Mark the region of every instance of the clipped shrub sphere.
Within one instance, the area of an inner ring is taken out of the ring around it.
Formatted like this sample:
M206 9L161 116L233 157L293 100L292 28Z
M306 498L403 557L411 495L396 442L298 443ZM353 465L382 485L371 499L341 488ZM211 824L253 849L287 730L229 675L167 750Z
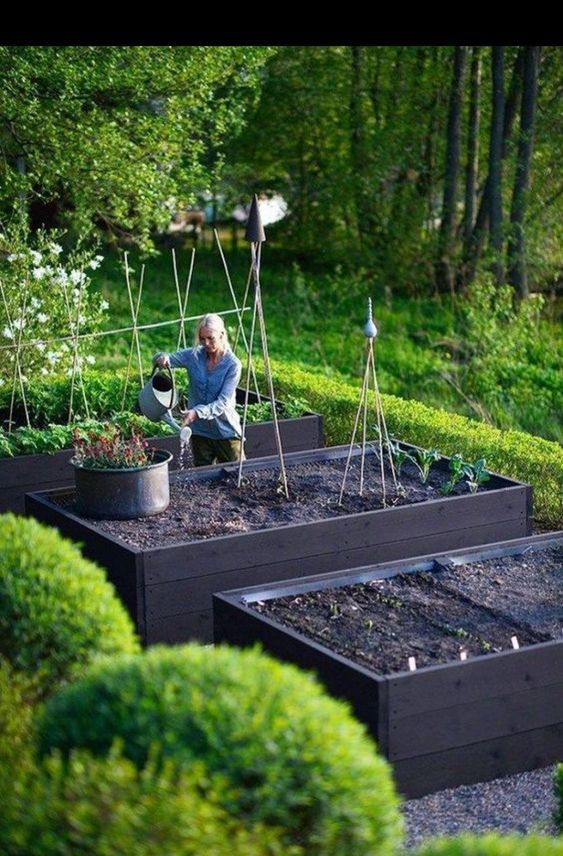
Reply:
M139 650L131 619L101 569L81 556L78 548L56 531L32 519L6 514L0 516L0 653L15 669L35 676L42 691L48 694L61 683L74 677L99 654L134 653Z
M78 747L106 756L115 737L123 741L123 753L142 769L155 745L161 756L189 766L198 761L203 762L214 785L223 780L222 807L230 813L253 823L264 823L285 830L285 843L303 845L308 855L391 854L401 840L402 822L389 764L377 753L363 726L352 717L346 704L328 697L313 677L290 665L284 665L255 649L243 651L223 646L212 649L193 644L174 648L154 647L141 656L120 657L92 667L85 677L50 699L38 725L41 753L60 748L64 754Z
M219 806L213 793L201 795L195 780L203 775L196 765L192 770L175 771L170 765L159 766L150 763L141 772L114 747L107 758L95 758L90 753L77 750L66 760L54 755L28 767L9 790L0 817L0 852L9 856L60 856L64 854L132 856L264 856L306 856L300 849L290 853L281 846L280 831L260 825L246 824L229 815Z
M563 856L563 838L550 838L545 836L533 835L524 837L512 836L503 836L493 833L482 836L464 835L454 838L439 839L424 846L412 856Z

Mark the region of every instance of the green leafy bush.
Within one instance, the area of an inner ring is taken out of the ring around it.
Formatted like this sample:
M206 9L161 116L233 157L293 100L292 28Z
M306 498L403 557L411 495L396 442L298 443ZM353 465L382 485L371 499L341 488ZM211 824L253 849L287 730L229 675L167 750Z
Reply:
M58 532L31 519L5 514L0 517L0 653L15 669L35 676L43 693L48 694L61 683L75 676L98 655L137 652L138 645L129 616L100 568L83 558L75 545L60 536Z
M428 449L436 447L445 455L461 454L465 460L486 459L488 469L530 484L534 490L534 513L537 520L553 528L563 528L563 451L558 444L536 436L514 431L502 431L484 423L441 410L435 410L417 401L400 399L390 395L382 395L383 408L388 428L393 436ZM291 363L272 362L276 393L281 398L289 394L302 397L308 401L312 409L324 415L327 446L350 443L353 424L359 402L360 388L336 379L305 371Z
M557 803L555 815L555 821L561 831L563 832L563 763L561 763L556 766L554 773L554 786Z
M412 856L563 856L563 839L558 839L533 835L525 837L509 836L501 836L497 834L489 834L482 836L464 835L449 839L440 839L425 845Z
M191 644L171 649L155 647L139 657L117 657L107 664L95 664L82 680L65 688L48 702L38 727L40 750L44 753L56 747L66 753L76 747L107 755L115 737L124 741L124 753L141 769L147 762L151 745L160 744L159 753L189 767L197 760L204 763L214 788L224 782L221 797L223 809L252 823L263 823L284 829L284 842L304 846L308 856L340 856L344 853L390 855L399 842L402 824L389 766L377 753L364 728L351 717L347 705L328 697L312 677L255 650L242 651L225 647L211 649Z
M31 756L31 744L33 703L37 694L37 688L32 678L14 671L7 660L0 656L0 783L1 793L5 795L9 789L18 766Z
M25 378L36 376L47 377L61 371L70 371L75 359L73 349L68 341L59 341L74 336L78 324L80 333L92 332L99 329L109 304L89 289L91 271L99 267L103 257L77 245L66 257L60 242L62 232L39 230L32 234L24 219L11 221L0 238L0 278L2 282L4 297L0 302L0 344L5 347L19 344L19 365ZM17 351L15 347L3 351L3 358L0 364L0 383L9 386L13 377ZM89 351L90 345L81 342L77 361L79 366L95 363L95 358Z
M245 824L223 810L212 787L201 793L201 783L206 781L204 766L196 763L192 769L177 771L170 762L159 766L151 761L141 770L123 756L117 747L113 747L108 758L98 759L83 751L73 752L65 763L57 753L36 765L28 764L5 795L0 821L0 851L8 856L75 856L113 856L117 854L190 856L304 856L302 849L282 847L280 831L260 824Z

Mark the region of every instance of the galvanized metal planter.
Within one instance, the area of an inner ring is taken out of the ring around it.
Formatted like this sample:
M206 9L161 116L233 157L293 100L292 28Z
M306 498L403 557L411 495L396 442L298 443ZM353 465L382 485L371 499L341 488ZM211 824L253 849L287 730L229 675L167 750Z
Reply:
M173 457L170 452L163 450L156 450L151 463L140 467L116 469L98 469L88 468L70 461L75 470L76 500L77 508L82 515L101 519L133 519L158 514L167 508L170 500L169 485L169 464Z

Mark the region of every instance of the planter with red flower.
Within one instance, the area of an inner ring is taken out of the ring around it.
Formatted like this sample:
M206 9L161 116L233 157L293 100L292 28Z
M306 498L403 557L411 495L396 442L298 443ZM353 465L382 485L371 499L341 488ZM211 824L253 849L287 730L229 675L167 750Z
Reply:
M91 517L107 519L130 519L158 514L166 509L169 503L169 474L168 467L173 455L168 451L149 448L147 442L135 431L127 438L116 425L108 424L98 431L76 429L73 433L75 454L71 461L75 470L76 502L81 514Z

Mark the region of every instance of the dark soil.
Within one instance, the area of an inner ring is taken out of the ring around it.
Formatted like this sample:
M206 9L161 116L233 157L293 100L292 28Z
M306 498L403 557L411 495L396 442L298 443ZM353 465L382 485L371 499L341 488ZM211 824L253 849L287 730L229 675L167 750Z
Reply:
M441 570L400 574L396 577L251 603L250 607L284 625L292 628L338 653L381 674L408 670L408 657L415 656L417 668L457 660L463 648L469 657L512 648L511 637L516 636L521 647L560 638L563 630L563 547L552 547L525 554L451 566Z
M286 468L290 499L286 498L279 484L279 469L254 470L245 474L243 484L237 488L237 473L229 473L217 479L190 480L190 470L180 474L171 485L171 501L167 510L157 516L130 520L91 521L99 528L129 543L143 548L183 541L195 541L214 537L313 521L383 508L380 465L373 454L366 458L363 495L359 496L360 466L359 458L352 458L342 505L337 505L345 467L345 459L294 464ZM391 471L386 472L387 506L411 504L440 498L439 488L448 477L436 468L430 472L427 484L421 484L413 465L405 465L401 475L402 491L395 491ZM73 510L73 500L67 496L52 500ZM469 493L467 485L461 482L454 491L454 495Z

